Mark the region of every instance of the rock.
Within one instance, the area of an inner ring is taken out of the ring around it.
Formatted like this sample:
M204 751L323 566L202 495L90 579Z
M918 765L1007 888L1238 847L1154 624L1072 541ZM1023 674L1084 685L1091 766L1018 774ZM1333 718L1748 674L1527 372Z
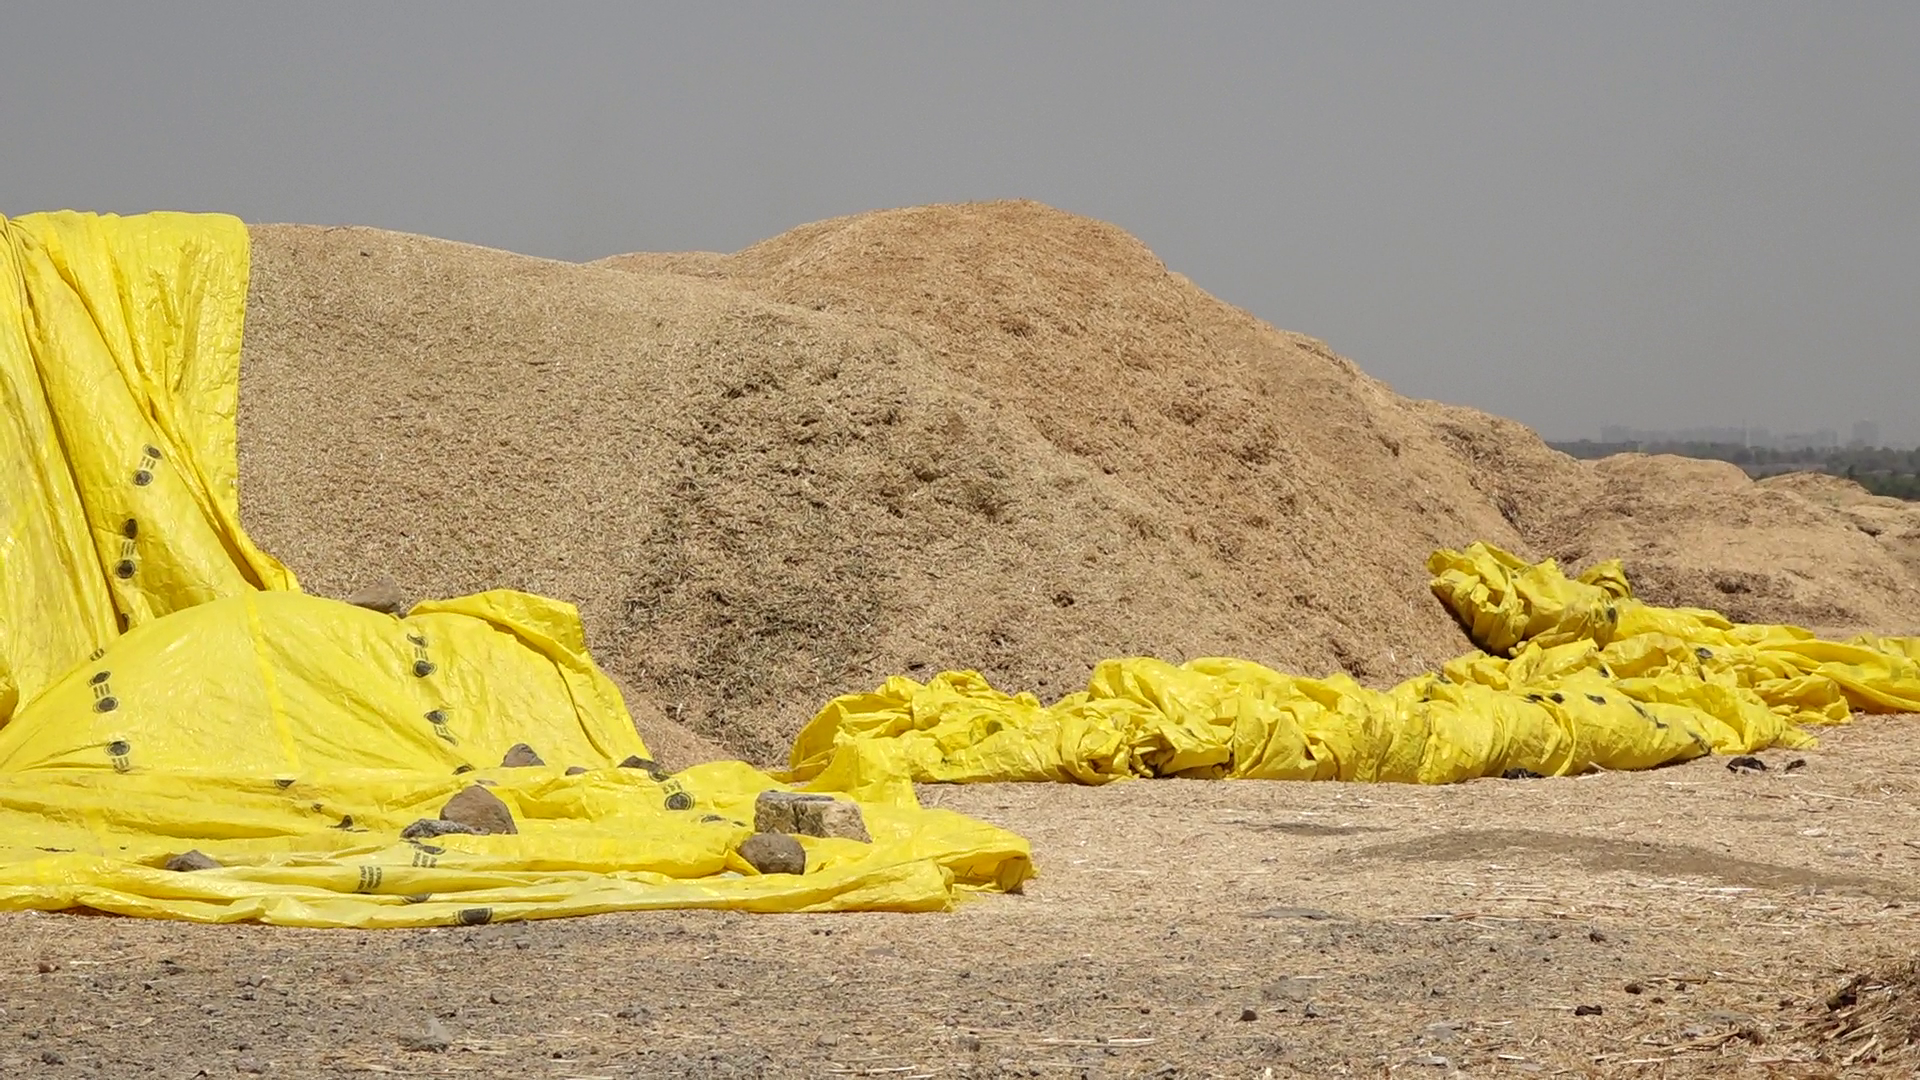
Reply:
M755 829L761 833L786 833L826 838L830 837L872 842L858 804L840 801L825 795L772 791L766 791L757 798L755 808Z
M267 1070L266 1066L255 1058L249 1057L240 1057L235 1066L238 1071L251 1074L264 1074Z
M801 874L805 872L806 858L804 848L790 835L783 833L758 832L748 838L738 849L741 856L761 874Z
M506 804L490 791L475 784L458 793L442 807L441 820L464 825L481 834L517 834L518 829Z
M479 835L483 830L455 821L436 819L419 819L402 830L401 835L402 839L424 839L447 835Z
M1730 759L1726 766L1729 771L1747 771L1762 772L1767 771L1768 767L1764 761L1757 757L1748 755L1742 755Z
M1314 993L1315 988L1312 980L1293 977L1288 977L1268 985L1262 989L1262 996L1269 1001L1284 1001L1305 1002L1310 1000Z
M1241 1012L1239 1018L1243 1022L1251 1022L1258 1020L1258 1013L1253 1007L1245 1007Z
M755 807L755 826L757 831L769 833L796 833L795 807L802 803L811 802L815 803L831 801L832 796L774 791L765 791L757 797Z
M1645 989L1644 985L1636 981L1627 983L1624 987L1624 991L1628 994L1633 995L1639 995L1643 993Z
M186 853L172 857L164 865L165 869L178 872L188 872L218 868L222 865L198 850L192 850Z
M430 1019L420 1032L401 1034L398 1041L403 1049L415 1052L443 1052L451 1046L451 1037L443 1025L436 1019Z
M517 743L510 748L504 756L501 763L502 767L529 767L542 766L546 763L531 747L523 743Z
M351 605L397 616L403 614L408 607L405 597L395 582L383 580L358 589L346 598L346 602Z
M65 1064L65 1060L63 1056L57 1052L52 1050L41 1051L40 1060L44 1063L50 1065L61 1065Z
M1572 1014L1577 1017L1582 1016L1596 1016L1603 1015L1604 1011L1602 1006L1595 1004L1582 1004L1575 1007Z
M644 770L656 781L664 781L671 776L671 772L650 759L642 758L636 755L630 755L619 763L618 768L639 769Z

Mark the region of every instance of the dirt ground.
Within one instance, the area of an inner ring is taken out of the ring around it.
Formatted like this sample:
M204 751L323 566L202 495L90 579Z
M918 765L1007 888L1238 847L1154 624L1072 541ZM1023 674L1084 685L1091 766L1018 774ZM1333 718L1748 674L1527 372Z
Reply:
M78 915L10 915L0 922L0 1076L171 1077L400 1075L560 1078L689 1076L1052 1077L1912 1075L1901 1032L1820 1044L1804 1036L1848 977L1912 959L1920 933L1920 749L1912 718L1874 718L1828 733L1818 751L1768 753L1768 772L1730 772L1723 757L1645 773L1475 783L1451 788L1250 782L1133 782L1110 787L992 786L923 789L924 799L1016 828L1032 840L1041 877L1023 895L980 899L949 915L752 916L691 912L418 931L360 932L200 926Z

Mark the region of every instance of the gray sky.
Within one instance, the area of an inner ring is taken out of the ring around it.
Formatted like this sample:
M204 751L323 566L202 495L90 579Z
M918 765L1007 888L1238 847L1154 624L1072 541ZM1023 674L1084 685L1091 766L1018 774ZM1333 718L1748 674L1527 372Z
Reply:
M11 4L0 40L0 211L215 209L253 220L371 224L570 259L634 250L735 249L810 220L880 207L1022 195L1123 225L1205 288L1281 326L1320 337L1405 393L1480 406L1530 422L1551 438L1597 434L1600 424L1839 426L1870 417L1901 442L1920 435L1920 3L1365 3L1315 4L355 4Z

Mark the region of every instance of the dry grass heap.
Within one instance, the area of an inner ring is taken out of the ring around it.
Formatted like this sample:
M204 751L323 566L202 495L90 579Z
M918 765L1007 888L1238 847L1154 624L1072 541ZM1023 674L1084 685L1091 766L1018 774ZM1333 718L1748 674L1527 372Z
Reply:
M1920 963L1908 961L1883 972L1856 974L1826 999L1824 1006L1807 1017L1791 1035L1799 1049L1818 1062L1850 1068L1901 1066L1920 1074Z
M1404 400L1313 339L1277 330L1197 289L1122 230L1023 201L880 212L805 226L737 254L624 255L585 267L359 227L256 226L241 404L242 502L247 526L315 591L337 596L386 575L420 596L519 586L580 604L596 654L623 684L643 730L670 760L726 751L770 762L823 700L893 675L972 666L1003 686L1053 696L1076 688L1104 656L1235 654L1309 674L1343 669L1380 684L1434 665L1466 645L1424 586L1430 549L1484 539L1534 555L1625 556L1657 599L1733 607L1740 616L1883 625L1920 622L1920 594L1909 571L1837 508L1719 475L1706 506L1630 462L1587 467L1548 449L1525 427L1469 410ZM1814 546L1844 554L1829 570Z

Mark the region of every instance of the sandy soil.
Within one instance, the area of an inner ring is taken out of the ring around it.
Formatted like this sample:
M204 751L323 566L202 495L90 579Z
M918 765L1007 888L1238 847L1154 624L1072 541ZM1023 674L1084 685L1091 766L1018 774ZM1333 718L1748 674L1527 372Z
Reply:
M0 1075L130 1077L411 1075L563 1078L665 1076L1074 1077L1910 1075L1911 1031L1868 1030L1845 1042L1808 1041L1847 979L1911 958L1920 934L1920 750L1910 718L1876 718L1829 733L1818 751L1767 753L1767 773L1730 772L1723 757L1651 772L1429 788L1249 782L1136 782L1109 787L997 786L924 788L924 799L1016 828L1032 839L1041 876L1023 896L982 898L947 916L752 916L692 912L383 933L199 926L73 915L9 915L0 949ZM444 1051L407 1049L436 1022L446 1034Z

